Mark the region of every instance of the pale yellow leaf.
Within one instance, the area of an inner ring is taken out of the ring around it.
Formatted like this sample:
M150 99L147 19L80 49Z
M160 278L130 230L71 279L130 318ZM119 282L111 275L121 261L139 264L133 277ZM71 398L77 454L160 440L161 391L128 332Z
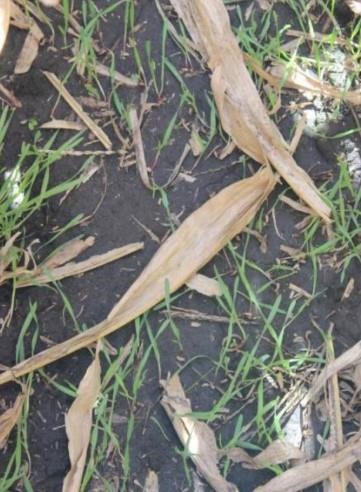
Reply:
M264 485L256 488L254 492L295 492L306 489L345 469L361 459L361 442L359 433L355 438L351 438L341 450L323 456L319 459L297 466L286 471L282 474L272 479Z
M208 65L212 73L211 84L223 128L232 138L239 148L248 154L254 159L263 164L270 162L296 193L311 209L325 221L329 223L330 208L321 197L314 183L305 171L297 165L292 156L289 148L278 129L270 119L259 95L256 87L247 69L237 40L232 31L228 14L222 0L170 0L172 4L185 24L195 45Z
M4 46L7 36L9 28L10 22L10 0L0 0L0 52L1 52Z
M135 107L131 107L128 114L129 118L130 127L132 132L134 149L135 149L137 169L144 185L149 189L153 189L153 188L148 172L145 156L143 142L140 129L140 122L138 118L137 111Z
M355 14L360 15L361 15L361 0L346 0L346 2L350 8Z
M58 267L52 267L40 265L33 273L29 273L19 276L17 280L17 286L21 288L33 285L44 284L54 281L60 280L72 276L76 276L105 265L144 248L144 243L129 243L131 244L113 249L103 254L95 255L86 260L79 262L70 262Z
M125 325L161 301L164 297L167 290L171 293L176 291L188 281L224 247L233 237L241 232L253 218L275 185L276 178L268 166L249 178L235 183L225 188L189 216L181 225L160 247L148 265L112 310L106 320L80 334L44 351L0 374L0 385L15 377L34 370L90 344Z
M77 238L69 241L58 248L55 252L51 254L49 258L42 263L41 267L51 269L62 265L70 261L80 255L84 251L95 244L95 236L88 236L85 240Z
M25 14L21 8L13 1L11 0L10 3L10 12L11 24L18 28L19 29L26 30L30 30L32 25L34 21L33 20L30 16Z
M23 46L16 63L14 71L15 74L22 74L28 72L32 65L38 54L39 48L39 44L44 35L38 25L34 22L33 22L28 33Z
M112 144L109 138L105 133L82 108L80 105L69 92L55 74L45 71L43 72L50 82L78 116L98 139L107 150L112 150Z
M72 121L54 119L41 125L40 128L45 129L60 129L69 130L80 131L84 130L85 126L81 123Z
M99 353L101 346L101 342L98 342L94 361L91 363L79 385L77 395L68 412L65 416L65 424L66 432L69 442L68 446L71 468L64 480L62 492L79 492L81 481L86 461L86 457L91 433L93 409L100 392L101 386L101 369L99 357Z
M1 279L6 269L11 262L11 258L9 254L10 251L12 247L13 247L16 240L19 236L21 232L18 232L11 237L0 250L0 282L1 284Z
M44 6L49 7L54 7L60 4L60 0L39 0Z
M115 70L112 70L106 66L98 62L95 65L95 71L100 75L102 75L108 77L113 77L115 81L122 85L129 87L136 87L140 84L137 81L130 78L126 76Z
M4 413L0 415L0 449L2 449L6 444L8 438L12 430L17 423L20 417L24 402L25 402L26 396L25 394L21 394L17 396L17 397L13 406L5 411Z
M322 95L328 97L344 100L352 104L357 105L361 105L361 90L343 91L319 79L316 75L305 72L298 66L287 67L286 65L278 64L273 64L269 72L270 75L275 82L274 85L287 87Z
M174 428L187 453L195 465L198 471L216 492L236 492L238 489L234 484L227 481L221 474L218 467L218 456L219 452L213 430L206 423L198 421L194 418L187 415L192 412L190 402L186 397L180 381L179 376L175 373L165 384L165 390L161 403L171 421Z
M142 492L159 492L159 483L158 476L154 471L150 470L147 475L144 487L144 491Z
M329 379L341 371L361 363L361 342L358 342L338 357L327 364L326 365L315 379L311 386L311 387L303 400L302 405L305 406L317 397L319 393L325 386Z
M233 448L221 451L221 454L226 456L236 463L242 463L245 468L260 469L273 465L285 463L290 460L295 460L304 459L304 454L301 450L290 443L283 440L276 440L270 444L267 448L252 458L243 448Z
M194 290L201 294L209 297L220 296L222 293L220 286L217 280L206 276L201 274L197 274L187 282L187 286L193 290Z

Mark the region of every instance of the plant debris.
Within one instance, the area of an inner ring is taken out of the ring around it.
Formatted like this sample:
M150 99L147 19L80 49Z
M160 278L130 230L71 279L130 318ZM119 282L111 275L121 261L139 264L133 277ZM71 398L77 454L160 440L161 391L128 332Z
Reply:
M212 487L217 492L235 492L238 490L236 486L223 478L218 468L218 459L219 452L214 433L210 427L206 424L197 420L189 415L192 411L191 405L184 392L179 376L175 374L167 381L163 383L164 389L164 394L162 398L161 403L171 421L174 428L179 438L196 467L198 471Z
M101 128L94 122L92 118L87 115L80 105L68 91L55 74L45 71L43 73L69 105L77 115L97 138L108 151L112 150L112 144L109 138Z
M326 222L330 222L330 208L321 197L313 182L306 172L297 165L290 153L289 147L274 123L270 120L256 88L246 67L242 53L232 32L227 11L221 0L170 0L180 17L184 22L196 47L212 71L211 84L218 109L223 128L231 136L238 147L257 161L263 164L270 162L301 199L318 215Z
M4 46L7 36L9 28L10 22L10 0L2 0L2 2L0 6L0 52L1 52Z
M101 348L101 342L98 342L95 357L85 374L79 385L77 395L68 412L65 416L65 424L66 432L69 442L68 446L71 468L64 480L62 492L79 492L81 481L86 461L86 457L91 433L93 408L99 395L101 387L101 369L99 357L99 353Z
M235 183L225 188L189 216L158 250L148 265L122 298L111 311L106 320L78 335L35 355L29 359L0 374L0 385L10 381L16 376L28 373L89 345L123 326L155 305L163 299L166 291L174 292L189 280L220 250L251 221L275 185L276 179L269 167L265 167L250 178Z
M27 397L26 393L20 393L17 397L12 407L8 409L0 415L0 449L4 448L7 442L9 436L12 430L17 423L21 415L22 409Z

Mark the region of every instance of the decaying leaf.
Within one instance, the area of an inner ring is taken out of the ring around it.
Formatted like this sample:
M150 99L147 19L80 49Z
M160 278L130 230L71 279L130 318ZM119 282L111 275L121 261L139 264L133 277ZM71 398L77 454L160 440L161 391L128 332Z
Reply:
M161 403L171 421L174 428L179 438L196 467L198 471L212 487L217 492L235 492L238 490L236 486L225 479L220 473L218 466L218 456L219 452L214 433L210 427L203 422L197 421L195 418L188 416L192 411L191 405L184 392L178 374L171 377L164 385L164 393Z
M20 233L18 232L11 237L0 250L0 282L1 284L1 279L4 273L8 266L11 262L11 259L9 253Z
M107 150L112 150L112 144L109 138L105 133L82 108L80 105L68 91L56 75L50 72L44 71L44 73L47 78L59 93L69 105L78 116L98 139Z
M282 474L272 479L266 484L256 488L254 492L295 492L306 489L345 469L361 459L361 438L359 433L358 435L350 439L348 443L341 449L335 453L326 454L319 459L291 468Z
M5 43L7 36L9 28L10 22L10 0L1 0L0 7L0 52L1 52Z
M69 130L80 131L84 130L85 126L81 123L73 121L63 120L54 119L41 125L40 128L45 129L58 129Z
M22 362L11 369L0 374L0 384L10 381L13 377L28 373L82 348L122 327L161 301L164 297L166 289L171 293L177 290L193 277L220 250L236 235L240 233L253 218L264 201L272 190L276 182L276 178L268 166L249 178L235 183L225 188L189 216L181 225L160 247L148 265L122 298L111 311L107 319L90 329L58 345L52 347Z
M360 15L361 15L361 0L346 0L346 2L349 7L355 14Z
M185 24L192 38L194 44L212 71L211 83L223 128L229 134L240 149L262 164L270 162L296 193L312 210L326 222L330 221L330 209L320 196L316 187L306 172L297 165L290 153L289 148L278 129L270 119L244 62L244 58L231 28L228 14L222 0L170 0L172 4Z
M317 76L306 72L297 66L287 67L286 65L278 64L273 64L269 72L272 78L268 81L279 87L283 86L322 95L324 96L343 100L355 105L361 105L361 90L345 91L344 92L337 88L320 80Z
M335 452L342 448L344 442L343 435L342 417L339 385L338 380L338 375L334 374L328 381L327 386L327 404L330 422L330 432L327 449L330 452ZM324 486L324 490L346 492L347 488L347 480L345 470L341 470L340 472L330 475L325 481ZM326 336L326 357L327 363L333 362L335 359L334 349L332 337L332 331Z
M95 65L95 71L100 75L102 75L108 77L113 77L116 82L118 82L118 84L123 85L129 87L136 87L140 84L137 81L130 78L122 74L115 70L112 70L106 66L98 62Z
M101 342L98 342L94 361L91 363L79 385L77 395L68 412L65 417L65 421L66 433L69 441L68 445L71 468L64 480L62 492L79 492L80 486L85 464L90 437L92 424L92 416L93 408L99 395L101 387L101 369L99 357Z
M272 8L272 4L274 3L274 0L256 0L259 7L263 10L270 10L268 9Z
M316 378L307 394L303 400L302 405L305 406L316 398L321 390L323 389L329 379L339 372L352 366L357 365L361 363L361 342L357 342L357 343L338 357L327 364Z
M70 262L58 267L50 267L47 265L40 265L34 272L21 275L17 278L17 286L21 288L33 285L44 284L54 281L60 280L72 276L76 276L97 268L131 254L144 248L144 244L139 242L140 243L132 243L128 245L113 249L103 254L95 255L86 260L79 262Z
M154 471L150 470L147 475L144 487L144 492L159 492L159 483L158 476Z
M260 469L273 465L281 464L291 460L297 460L304 459L304 454L300 449L285 441L281 440L277 440L272 443L264 450L254 457L251 457L244 449L238 448L234 448L221 451L222 455L226 456L236 463L242 463L245 468Z
M5 411L0 417L0 450L4 447L11 432L14 427L17 423L20 417L23 406L26 399L26 394L22 393L17 396L17 397L13 406Z
M140 128L140 122L138 118L137 111L135 107L131 107L129 111L129 121L132 133L133 139L133 144L135 149L137 169L144 185L149 189L153 189L148 173L143 144Z
M51 254L49 258L42 263L42 268L52 269L62 265L72 260L78 256L83 252L90 247L94 245L95 241L95 236L88 236L85 240L78 238L69 241L58 248L55 252Z
M186 285L193 290L194 290L203 295L210 297L220 296L222 293L220 286L216 279L211 278L201 274L197 274L189 281L188 281Z
M60 0L40 0L41 3L47 7L54 7L60 4Z
M192 151L193 156L198 157L201 155L204 149L204 146L200 136L198 130L194 125L191 132L191 137L189 141L189 144Z
M14 71L15 74L23 74L29 71L32 65L38 54L40 41L43 39L44 35L43 33L37 24L33 22L30 29L16 63Z

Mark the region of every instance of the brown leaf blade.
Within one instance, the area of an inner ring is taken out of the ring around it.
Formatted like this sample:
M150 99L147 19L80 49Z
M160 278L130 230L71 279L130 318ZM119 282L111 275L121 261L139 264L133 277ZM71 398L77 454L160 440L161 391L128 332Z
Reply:
M275 185L276 178L268 166L250 178L234 183L221 191L188 217L177 230L162 245L142 273L112 310L106 320L84 332L36 355L0 375L0 384L10 381L13 377L30 372L78 350L88 345L125 325L164 299L166 284L170 293L174 292L182 286L223 248L233 237L241 232L253 218Z
M140 129L140 122L138 118L137 111L135 107L131 107L129 111L129 121L132 133L133 139L133 144L135 149L137 169L143 183L148 189L152 190L153 188L148 172L147 167L144 150L143 142Z
M1 52L5 44L9 28L10 22L10 0L1 0L0 7L0 52Z
M187 415L191 413L192 409L190 403L183 390L179 376L176 374L165 383L165 391L161 403L171 421L174 428L179 438L183 445L187 450L198 471L213 488L217 492L235 492L238 490L236 486L225 479L220 473L218 467L218 449L214 433L209 426Z
M22 48L16 63L14 71L15 74L23 74L28 72L37 56L39 51L39 44L44 36L43 32L34 21L25 40L24 44Z
M361 15L361 0L346 0L346 2L350 9L357 15Z
M272 479L266 484L256 488L254 492L297 492L318 483L335 474L340 472L350 466L357 461L361 459L361 440L359 435L358 438L350 440L340 451L326 455L317 460L312 461L295 467Z
M208 277L202 274L197 274L187 282L187 286L191 289L196 291L199 293L208 297L213 297L220 296L222 293L220 286L217 280L213 278Z
M80 105L65 87L55 74L45 71L43 73L76 114L84 123L102 144L106 150L112 150L112 144L109 138L105 133L82 108Z
M20 417L21 413L26 397L26 395L22 393L22 394L18 395L13 406L4 412L0 417L0 449L2 449L6 444L8 438L12 430L17 423Z
M282 440L277 440L268 445L266 449L262 451L254 457L251 457L243 448L235 448L224 450L222 450L222 454L224 454L234 462L239 463L243 463L244 467L255 469L262 469L272 465L276 465L284 463L290 460L297 460L304 459L304 453L293 445L292 444Z
M94 245L95 240L95 236L88 236L85 240L77 238L70 241L61 246L61 247L44 262L42 263L42 267L45 267L49 269L57 267L62 265L70 261L75 258L88 248Z
M244 62L243 56L236 39L232 32L229 18L226 8L221 0L171 0L172 4L184 22L198 50L206 61L212 72L211 83L222 125L240 149L262 164L270 162L301 199L319 216L326 222L330 221L330 207L324 202L312 180L304 170L297 165L292 156L287 145L278 129L270 119Z
M299 67L295 66L288 70L286 66L281 64L274 64L271 68L269 73L276 86L280 87L280 85L286 87L310 92L328 97L344 100L352 104L357 105L361 104L361 90L347 91L343 91L324 82L315 76L308 74Z
M77 262L70 262L60 266L41 265L34 273L20 276L17 281L17 286L20 288L27 287L33 285L45 284L51 282L74 276L80 275L87 272L105 265L140 250L144 248L144 243L138 242L140 243L131 243L122 247L113 249L103 254L95 255L83 261Z
M77 396L65 417L65 424L67 436L69 440L68 446L71 468L64 480L62 492L79 492L81 481L85 465L87 452L90 438L92 422L92 415L93 409L101 389L101 369L99 357L101 342L98 342L95 358L87 370L79 385Z
M159 483L158 476L154 471L150 470L149 471L147 475L144 487L144 492L159 492Z

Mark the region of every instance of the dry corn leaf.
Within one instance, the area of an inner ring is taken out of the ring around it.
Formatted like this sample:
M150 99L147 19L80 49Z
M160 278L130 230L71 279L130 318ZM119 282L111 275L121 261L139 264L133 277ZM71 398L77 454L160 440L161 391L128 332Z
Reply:
M80 105L68 91L56 75L50 72L45 71L43 72L50 82L78 116L85 124L102 144L106 150L112 150L112 144L109 138L105 133L92 119L88 114L84 112L84 111Z
M198 130L194 125L191 132L191 137L189 141L189 143L192 153L194 157L199 157L202 153L204 149L204 146L200 136Z
M97 268L143 249L144 243L139 242L137 243L132 243L122 247L113 249L103 254L95 255L86 260L79 262L70 262L58 267L50 267L45 264L38 267L35 272L18 277L17 282L17 287L21 288L33 285L44 284L54 281L57 281L72 276L76 276Z
M5 44L9 28L10 22L10 12L11 8L10 4L10 0L0 0L0 52L1 52Z
M327 364L316 378L302 402L302 406L306 406L310 402L316 398L319 393L324 387L329 379L341 371L350 367L361 363L361 342L357 342L357 343L334 360Z
M30 30L34 22L30 15L26 15L23 11L14 1L10 1L10 12L11 24L19 29L26 30Z
M349 7L355 14L360 15L361 15L361 0L346 0L346 2Z
M55 7L59 5L60 1L61 0L39 0L41 3L47 7Z
M272 8L274 1L275 0L256 0L259 7L263 10L268 10Z
M236 463L242 463L245 468L256 469L262 469L272 465L281 464L291 460L298 460L306 458L301 450L290 443L283 440L277 440L272 443L264 450L254 457L251 457L244 449L238 448L227 449L220 452Z
M41 129L56 129L68 130L81 131L85 129L85 126L81 123L73 121L63 120L54 119L50 121L45 123L40 126Z
M84 251L95 244L95 236L88 236L85 240L77 238L69 241L58 248L55 252L51 254L49 258L42 263L42 268L46 268L51 269L63 265L68 262L80 255Z
M270 162L296 193L310 208L326 222L330 221L330 208L323 200L313 182L304 170L297 165L290 153L289 148L278 129L270 119L245 64L238 42L232 32L228 14L222 0L170 0L172 4L184 22L196 47L206 61L212 72L211 83L223 128L229 134L240 149L262 164Z
M354 290L355 285L355 281L353 277L348 281L342 296L341 301L344 301L349 298Z
M101 346L101 342L98 342L94 361L90 365L87 370L79 385L77 395L68 412L65 416L65 421L66 433L69 441L68 445L71 468L64 480L62 492L79 492L80 486L85 464L90 437L92 424L92 415L93 409L101 389L101 369L99 357L99 353Z
M122 298L111 311L107 319L86 331L40 353L0 374L0 384L6 383L14 377L30 372L78 350L109 334L130 322L161 301L165 294L166 282L170 293L174 292L188 281L224 247L233 237L241 232L253 218L264 201L272 190L276 182L276 178L268 166L249 178L235 183L222 190L189 216L181 225L160 247L148 265Z
M350 439L344 447L335 453L331 453L323 456L319 459L297 466L288 470L282 474L272 479L266 484L256 488L254 492L296 492L307 488L322 481L331 476L344 470L348 467L353 465L357 461L361 459L361 439L359 434L354 438Z
M186 397L180 381L179 376L175 373L164 385L164 393L161 403L171 421L174 428L187 453L195 465L198 471L216 492L235 492L238 490L236 486L225 479L220 473L218 466L218 456L219 452L213 430L207 424L187 415L192 412L190 401Z
M196 291L201 294L210 297L221 296L222 292L219 284L217 280L206 276L201 274L197 274L189 281L185 284L191 289Z
M18 395L13 406L4 412L0 417L0 449L2 449L6 444L8 438L12 430L17 423L20 417L23 406L27 396L23 393Z
M138 81L132 79L122 74L115 70L113 70L102 64L98 62L95 65L95 71L100 75L106 76L107 77L111 77L117 82L121 85L123 85L129 87L138 87L139 84Z
M34 22L33 22L24 43L16 63L14 71L15 74L23 74L29 71L32 65L38 54L40 41L43 39L44 35L38 25Z
M131 107L129 111L129 121L132 133L133 139L133 144L135 149L137 169L144 185L149 189L153 189L148 173L144 150L143 142L140 129L140 122L138 117L136 107Z
M16 240L19 236L21 232L18 232L11 237L0 250L0 282L1 284L1 279L5 271L11 262L12 260L9 254L9 252L13 246Z
M342 448L344 442L343 435L342 413L341 409L340 392L338 380L338 375L334 374L328 381L327 386L327 400L328 412L330 423L330 432L327 449L330 452L335 452ZM345 470L341 470L340 472L331 475L324 481L324 490L346 492L347 484L347 480ZM334 348L333 344L332 333L330 332L326 339L326 355L327 363L332 363L335 359Z
M145 483L143 492L159 492L159 483L158 476L154 471L150 470L147 475Z
M316 75L310 74L304 71L299 66L288 67L282 64L274 64L269 71L273 85L286 87L310 92L328 97L344 100L354 105L361 105L361 90L345 91L344 92L337 88L320 80Z

